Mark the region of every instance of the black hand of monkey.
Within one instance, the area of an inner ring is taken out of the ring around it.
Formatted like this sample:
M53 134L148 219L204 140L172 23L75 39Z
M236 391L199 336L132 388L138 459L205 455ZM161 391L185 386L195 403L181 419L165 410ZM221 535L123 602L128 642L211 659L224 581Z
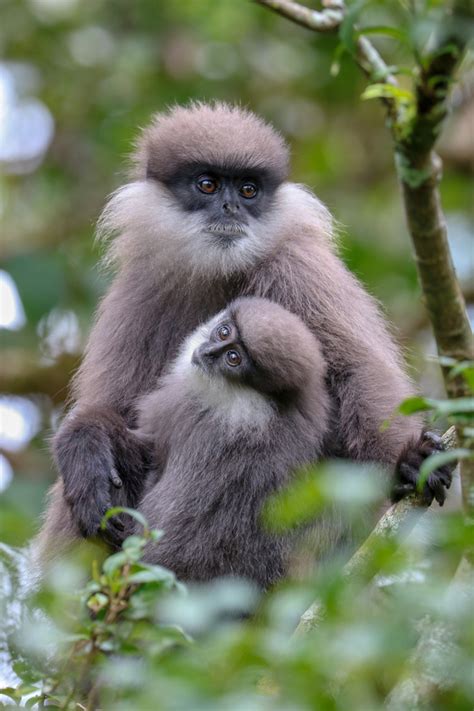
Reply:
M133 506L137 504L145 471L145 456L143 452L143 444L134 438L119 415L103 410L73 412L64 422L55 438L54 451L58 467L64 482L64 496L71 509L74 520L82 536L86 538L99 535L114 547L119 547L126 535L123 515L108 518L103 529L101 523L107 510L116 506ZM127 473L126 479L117 471L116 463L120 463L120 470Z
M74 518L81 533L86 538L99 535L111 546L118 547L122 543L124 536L124 524L119 516L109 517L102 528L102 522L107 510L115 506L128 503L116 495L123 486L122 481L115 468L110 462L112 458L110 447L106 447L101 453L88 451L87 459L83 463L83 472L89 475L82 480L82 489L78 491L78 487L71 482L68 487L68 477L64 476L64 485L65 497L69 504Z
M445 450L441 437L433 432L425 431L417 442L413 442L404 449L399 458L396 466L394 482L392 492L392 501L397 501L418 491L418 483L420 468L425 459L431 455ZM442 466L431 472L424 483L421 492L422 502L428 507L435 498L441 507L446 499L446 490L450 488L452 480L452 474L456 465L454 462Z

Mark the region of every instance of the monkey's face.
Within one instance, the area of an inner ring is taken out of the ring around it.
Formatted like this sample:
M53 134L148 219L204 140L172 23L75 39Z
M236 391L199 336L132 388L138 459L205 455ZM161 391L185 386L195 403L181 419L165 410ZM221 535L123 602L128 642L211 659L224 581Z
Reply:
M207 260L212 261L214 268L224 265L232 270L251 261L253 257L262 254L274 229L270 229L270 224L262 231L270 214L278 182L269 172L255 169L225 169L211 165L199 164L181 167L165 184L182 212L182 222L192 225L193 234L189 238L193 242L188 246L199 251L201 261Z
M251 384L256 372L256 367L247 351L238 331L237 325L229 314L225 313L209 331L208 335L202 341L193 351L191 357L191 364L213 379L217 377L244 384Z
M207 242L224 249L230 249L241 241L252 236L261 220L270 210L278 183L270 173L255 169L241 170L224 169L209 165L193 165L180 169L166 184L185 212L198 217L202 234L207 237Z
M290 397L295 385L290 373L292 360L279 343L280 323L274 322L275 330L269 334L268 327L263 334L255 333L254 324L258 332L258 314L250 318L250 328L253 332L249 342L244 338L240 327L239 310L232 307L219 314L190 338L186 356L191 359L191 364L211 380L237 384L251 389L265 396L280 398L284 395Z

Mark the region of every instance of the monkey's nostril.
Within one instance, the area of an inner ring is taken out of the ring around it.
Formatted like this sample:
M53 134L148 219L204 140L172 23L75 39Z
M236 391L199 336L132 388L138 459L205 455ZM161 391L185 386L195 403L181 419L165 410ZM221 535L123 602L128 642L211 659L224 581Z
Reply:
M238 208L238 206L226 202L224 203L223 204L223 210L228 214L235 214Z

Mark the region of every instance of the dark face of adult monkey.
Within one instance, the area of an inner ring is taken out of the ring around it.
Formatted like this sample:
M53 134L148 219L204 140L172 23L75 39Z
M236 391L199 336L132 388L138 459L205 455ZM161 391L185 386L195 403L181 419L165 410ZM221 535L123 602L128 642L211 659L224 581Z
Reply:
M43 535L44 549L52 535L59 539L97 534L103 511L116 503L137 504L141 491L146 453L128 432L135 423L135 399L153 390L157 379L167 368L187 335L239 296L250 295L272 299L299 316L319 340L328 366L326 380L331 402L332 417L324 445L326 455L382 463L396 469L395 496L414 490L420 461L439 446L424 436L419 418L394 418L388 430L380 427L414 389L403 368L401 355L374 301L341 262L333 239L329 213L307 189L287 181L288 151L281 137L259 117L239 107L218 103L178 107L157 116L137 141L133 179L112 196L100 220L99 233L110 238L109 258L117 272L110 289L99 308L83 361L73 384L74 407L56 434L53 449L61 479L47 520L50 533ZM443 501L450 475L433 473L425 487L427 501ZM104 536L116 546L122 538L117 522L111 519Z
M316 462L321 454L329 416L330 404L325 382L326 367L318 341L298 317L266 299L247 297L238 299L187 338L169 373L159 380L157 389L143 398L138 405L140 434L153 444L156 472L139 507L151 526L162 528L165 534L157 545L148 545L144 553L147 560L169 567L183 580L208 580L225 574L248 577L265 589L286 573L296 541L295 534L277 535L269 533L262 520L262 508L267 498L287 485L298 468ZM333 516L333 542L335 546L342 531Z

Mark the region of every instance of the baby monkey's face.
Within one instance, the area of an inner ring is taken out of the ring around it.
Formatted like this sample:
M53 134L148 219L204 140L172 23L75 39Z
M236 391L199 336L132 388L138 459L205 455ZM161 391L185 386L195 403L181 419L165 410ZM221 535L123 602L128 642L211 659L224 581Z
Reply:
M221 321L212 329L207 340L202 343L192 352L191 362L211 377L222 376L227 379L249 383L255 374L255 366L246 349L238 330L237 326L232 317L225 315Z

